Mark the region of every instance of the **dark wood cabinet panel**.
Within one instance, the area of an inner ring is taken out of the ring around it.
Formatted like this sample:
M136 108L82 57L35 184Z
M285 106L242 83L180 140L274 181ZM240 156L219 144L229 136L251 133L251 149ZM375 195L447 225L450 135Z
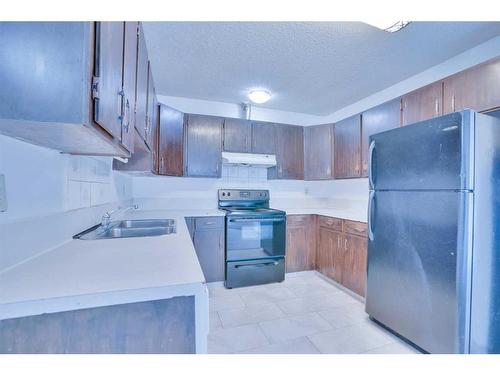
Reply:
M361 136L361 115L356 115L338 122L334 126L334 177L339 179L344 178L353 178L361 176L361 154L360 150Z
M98 95L94 100L94 119L99 125L116 138L121 140L121 130L122 98L120 94L122 87L123 42L124 40L124 22L96 22L96 45L94 74L98 81L97 86Z
M184 114L181 112L162 104L159 107L159 174L164 175L179 176L183 176L183 162L184 126Z
M277 149L276 147L277 164L275 175L271 175L271 177L276 177L280 179L304 179L304 149L303 126L276 124L276 139Z
M154 83L150 63L148 63L148 79L147 83L146 118L146 126L145 133L146 137L145 140L147 145L153 150L153 142L155 127L155 111L156 99Z
M223 217L205 217L201 218L194 218L193 232L192 236L195 249L202 269L207 282L222 281L225 279L224 262L225 264L224 249L224 236Z
M195 296L182 296L168 299L89 308L10 319L0 321L0 353L7 354L159 354L173 353L178 354L196 353Z
M374 134L401 126L402 107L400 98L398 98L375 107L363 112L362 116L361 133L362 131L361 144L361 150L362 166L361 177L368 177L368 163L369 137Z
M444 113L449 113L462 110L468 108L478 111L485 111L500 107L500 59L495 59L461 72L444 80Z
M344 271L342 275L342 284L359 295L364 296L366 287L367 254L367 238L354 235L345 234L343 237L343 243L345 256L344 257Z
M315 268L316 248L316 237L314 221L315 220L314 215L292 215L287 217L287 231L286 254L286 272L296 272L300 271L311 270Z
M443 83L439 81L409 93L402 97L402 125L408 125L417 122L437 117L443 114Z
M251 148L252 126L250 120L238 119L226 118L224 121L223 141L223 145L224 151L231 152L251 152Z
M221 170L222 125L224 119L217 117L191 114L187 115L186 136L186 153L185 158L187 175L194 177L219 177Z
M148 81L148 69L149 65L148 60L148 56L142 25L140 25L139 30L138 41L137 64L136 100L135 116L136 120L135 125L139 133L145 141L147 137L146 129L147 109Z
M304 174L306 180L320 180L331 179L333 176L332 170L333 158L333 124L325 124L327 125L309 126L304 128Z
M276 129L274 124L270 123L253 121L251 127L252 136L251 137L251 152L255 153L270 154L276 154Z
M319 228L317 256L319 268L318 268L321 273L341 284L344 265L344 250L342 246L343 233L336 231L321 227Z
M328 229L339 231L342 231L342 219L325 216L319 216L318 219L318 224L320 227L324 227Z
M345 233L363 236L367 237L368 233L367 223L349 220L343 220L343 230Z
M121 128L122 128L122 143L129 151L133 152L134 138L135 116L134 110L135 106L135 101L137 57L137 42L138 22L130 22L128 21L124 23L124 39L123 62L123 92Z

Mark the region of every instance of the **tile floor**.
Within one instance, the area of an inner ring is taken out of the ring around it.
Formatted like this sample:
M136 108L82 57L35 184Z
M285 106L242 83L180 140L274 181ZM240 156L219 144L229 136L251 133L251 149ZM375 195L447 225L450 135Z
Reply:
M208 352L214 354L244 353L255 354L317 354L321 353L338 354L368 353L391 354L411 354L419 352L370 321L364 310L364 305L356 299L328 282L318 275L312 272L290 275L281 283L233 289L226 289L221 285L209 285L210 305L210 333L208 339Z

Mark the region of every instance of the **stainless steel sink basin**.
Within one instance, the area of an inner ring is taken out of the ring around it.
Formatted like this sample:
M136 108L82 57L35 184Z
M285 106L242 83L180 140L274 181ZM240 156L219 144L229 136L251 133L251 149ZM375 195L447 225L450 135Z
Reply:
M131 220L115 221L106 226L98 225L88 229L85 231L74 236L75 239L88 240L137 237L147 237L171 234L176 232L176 221L172 219L145 219L141 220Z

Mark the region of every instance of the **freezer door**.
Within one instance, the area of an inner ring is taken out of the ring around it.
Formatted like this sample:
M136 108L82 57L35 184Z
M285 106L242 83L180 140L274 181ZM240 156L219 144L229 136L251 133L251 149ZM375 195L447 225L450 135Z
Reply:
M457 190L461 189L472 190L473 177L470 172L473 161L471 154L473 146L472 131L474 112L469 110L451 114L430 120L372 135L370 139L369 158L369 172L370 188L374 190L430 190L434 189Z
M460 353L468 351L468 307L470 282L468 280L470 257L470 242L467 237L469 231L465 228L471 225L470 213L473 195L469 192L425 191L416 192L400 191L376 191L371 194L369 216L369 233L366 311L371 317L428 352L433 353Z

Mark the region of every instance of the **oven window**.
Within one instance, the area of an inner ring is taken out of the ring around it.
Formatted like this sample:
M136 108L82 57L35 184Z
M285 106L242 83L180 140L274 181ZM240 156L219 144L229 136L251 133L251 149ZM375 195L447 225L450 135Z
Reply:
M228 261L284 256L285 252L285 220L283 217L275 218L235 218L227 217L226 249Z

